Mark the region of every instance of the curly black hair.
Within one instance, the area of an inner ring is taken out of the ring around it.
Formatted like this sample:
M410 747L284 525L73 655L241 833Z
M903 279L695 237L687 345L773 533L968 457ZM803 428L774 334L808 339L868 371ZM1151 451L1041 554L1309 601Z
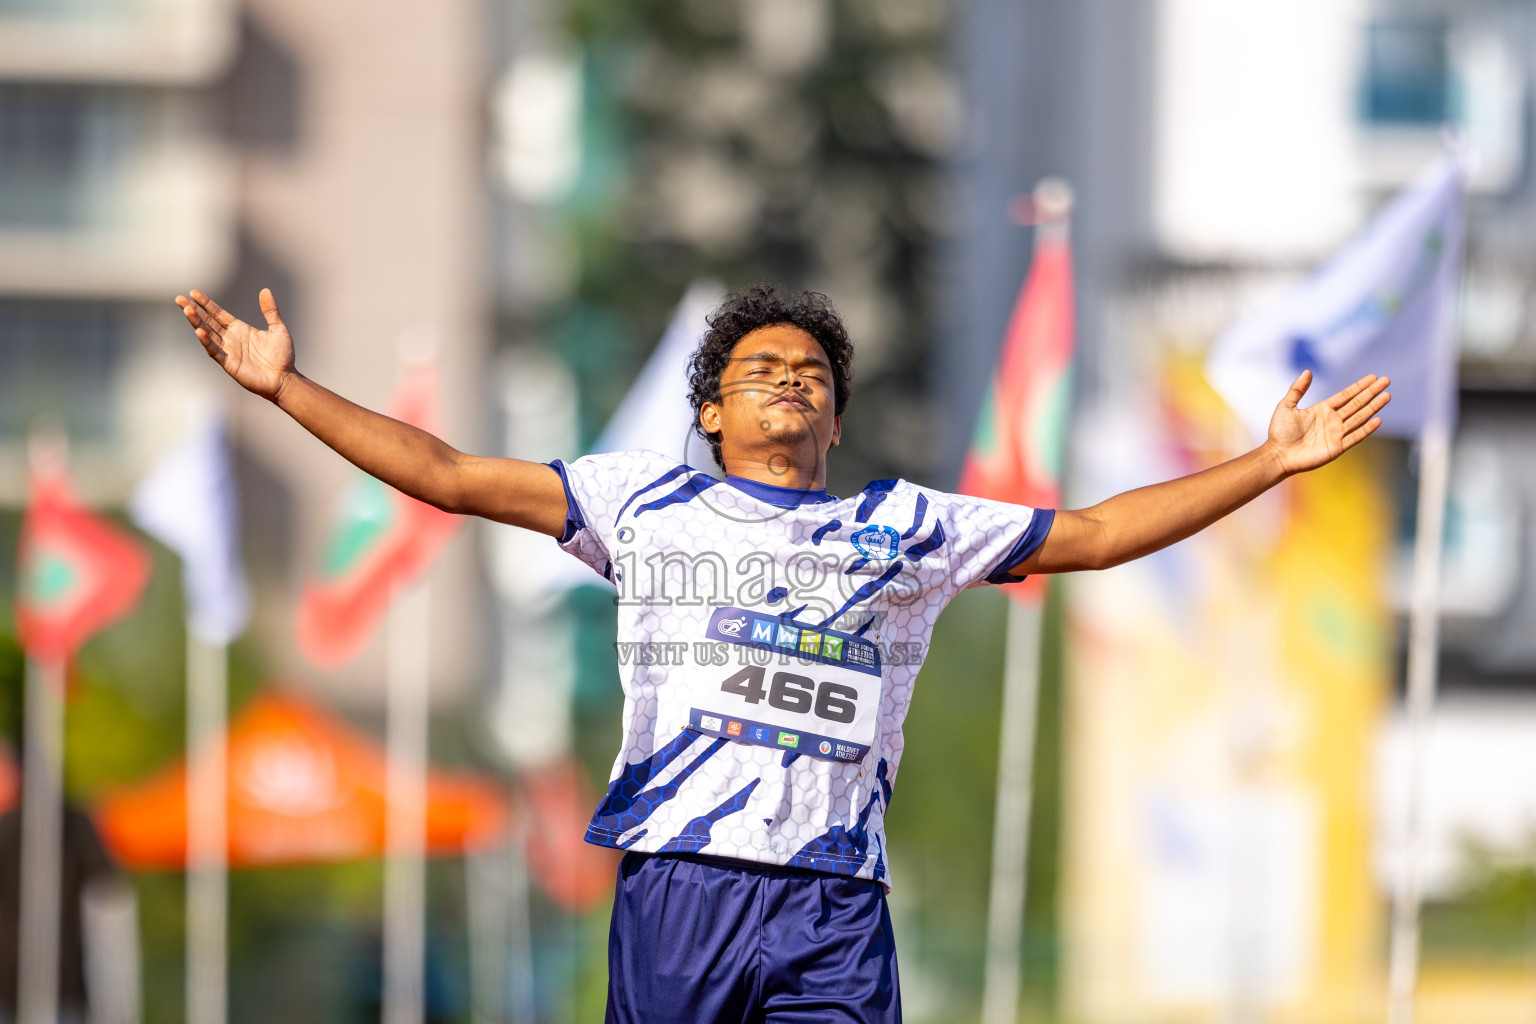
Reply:
M706 319L709 328L690 362L690 401L694 416L693 431L709 443L715 460L723 469L720 433L705 433L698 419L703 403L721 401L721 380L736 344L753 331L767 326L788 325L802 329L820 344L831 366L836 415L842 415L851 394L853 347L843 321L825 294L807 291L792 294L772 284L758 284L730 293Z

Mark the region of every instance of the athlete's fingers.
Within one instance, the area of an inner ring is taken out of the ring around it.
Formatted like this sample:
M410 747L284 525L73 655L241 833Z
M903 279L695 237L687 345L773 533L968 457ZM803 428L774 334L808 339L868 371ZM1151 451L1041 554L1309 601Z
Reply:
M1372 434L1380 427L1382 422L1380 418L1373 418L1355 430L1345 435L1342 442L1342 450L1348 450Z
M222 336L224 329L214 316L197 298L200 293L194 290L191 298L186 305L182 306L183 312L194 326L206 326L214 335Z
M1365 406L1356 410L1344 420L1344 430L1346 434L1356 430L1359 426L1379 412L1390 402L1391 396L1389 392L1383 392L1378 394Z
M200 307L194 307L193 314L196 318L193 324L207 331L211 336L222 340L225 332L223 327L205 310Z
M1370 383L1356 392L1360 382L1348 390L1355 391L1354 395L1341 405L1336 407L1343 418L1348 419L1373 400L1386 389L1390 382L1389 378L1382 377L1378 378L1363 378L1362 381L1370 379Z
M1342 389L1327 399L1329 406L1334 409L1339 410L1365 390L1377 379L1376 375L1372 374L1361 378L1352 384Z
M1353 415L1356 411L1372 402L1381 394L1385 392L1390 383L1390 379L1386 377L1377 377L1373 381L1350 400L1340 411L1346 418Z
M225 363L228 355L219 341L211 337L205 329L199 327L193 332L203 346L208 355L221 365Z
M194 289L191 293L192 298L209 313L211 317L217 321L220 327L227 327L237 322L237 318L223 309L210 297L199 290Z
M269 327L279 327L283 325L280 313L274 296L270 288L262 288L259 294L259 304L267 323Z
M222 337L223 330L211 318L207 312L195 302L191 302L183 308L183 312L189 322L195 330L199 329L206 330L211 336Z

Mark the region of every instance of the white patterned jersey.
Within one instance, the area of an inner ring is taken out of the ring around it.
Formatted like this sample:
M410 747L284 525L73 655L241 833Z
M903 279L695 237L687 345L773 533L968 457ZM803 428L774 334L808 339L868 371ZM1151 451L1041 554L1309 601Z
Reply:
M624 452L553 463L565 483L570 508L561 546L616 584L617 653L624 694L622 745L607 792L588 826L589 843L642 852L686 852L889 881L883 825L903 747L902 725L937 616L960 589L986 582L1012 582L1006 572L1034 551L1049 530L1054 512L929 490L901 480L877 480L845 500L731 478L724 482L651 452Z

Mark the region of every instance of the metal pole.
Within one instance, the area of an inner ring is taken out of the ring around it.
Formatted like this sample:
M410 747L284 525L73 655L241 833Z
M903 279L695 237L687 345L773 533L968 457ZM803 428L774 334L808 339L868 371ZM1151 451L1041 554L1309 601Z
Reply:
M60 872L62 857L63 792L62 787L65 665L63 660L44 662L28 659L25 686L25 744L23 780L20 920L22 940L18 958L18 1024L56 1024L58 1015L60 895Z
M526 858L527 828L519 828L508 845L507 854L508 906L509 1024L535 1024L537 1012L536 978L533 957L534 942L530 905L530 881Z
M425 582L418 582L397 593L391 605L388 644L387 767L386 790L387 805L384 910L384 959L383 1024L421 1024L424 1017L424 833L429 669L428 648L429 591Z
M225 732L227 716L227 646L199 640L189 628L187 652L187 707L186 740L188 754L187 887L186 925L187 931L186 999L188 1024L225 1024L227 1017L227 742Z
M1012 1024L1017 1018L1021 985L1020 959L1027 880L1027 863L1039 678L1042 607L1009 599L1004 686L1000 732L982 1020L984 1024Z
M1408 785L1406 824L1394 888L1389 973L1388 1024L1412 1024L1419 955L1419 920L1424 821L1424 780L1426 772L1428 728L1435 697L1438 654L1438 594L1449 464L1449 431L1444 425L1431 425L1421 438L1417 525L1414 552L1407 673Z
M529 882L523 850L526 830L518 828L504 846L465 855L469 928L473 1024L534 1024L536 1015L529 913Z
M503 1024L508 1019L504 1007L504 973L506 969L507 901L500 869L504 851L493 850L480 852L466 852L462 859L465 878L467 931L470 986L470 1017L472 1024Z

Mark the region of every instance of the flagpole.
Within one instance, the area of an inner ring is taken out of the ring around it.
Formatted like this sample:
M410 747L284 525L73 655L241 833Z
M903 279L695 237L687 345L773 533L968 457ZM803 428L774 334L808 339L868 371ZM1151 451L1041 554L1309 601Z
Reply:
M1010 1024L1017 1020L1021 983L1020 958L1027 887L1027 863L1039 681L1039 667L1043 614L1041 603L1008 600L1004 688L1000 730L982 1020L984 1024Z
M387 665L387 703L386 854L384 892L384 989L382 1003L382 1024L422 1024L424 1013L424 832L429 666L428 649L429 586L422 580L396 591L390 610Z
M1028 854L1038 700L1044 593L1043 589L1027 601L1010 600L1006 633L1004 688L1000 727L982 1014L982 1024L1012 1024L1017 1020L1021 988L1021 958L1024 914L1026 905ZM1074 201L1071 187L1059 178L1040 179L1029 197L1024 217L1016 222L1036 224L1035 251L1038 258L1043 243L1066 247L1070 236L1070 216Z
M58 1014L58 999L63 809L64 691L67 683L67 654L38 655L28 652L25 670L19 927L24 940L18 949L17 1024L55 1024ZM67 461L67 438L51 431L35 429L29 438L28 455L31 471L38 476L64 471Z
M225 1024L227 1017L227 744L226 740L228 645L201 640L189 626L187 649L187 711L186 736L188 773L186 952L186 1003L188 1024Z
M160 458L135 489L128 508L137 526L177 552L181 559L186 631L186 749L185 1003L187 1024L225 1024L228 1016L227 948L228 914L227 734L228 643L243 627L249 612L249 594L239 560L237 500L228 455L228 420L221 406L193 395L185 439Z
M507 847L507 881L509 892L508 960L510 967L508 1024L535 1024L537 1008L533 951L534 947L530 908L530 880L527 862L528 828L519 827Z
M62 855L63 791L62 787L65 660L27 660L25 698L20 917L22 941L18 958L18 1024L56 1024L59 975L60 871Z
M1438 652L1438 596L1449 466L1449 431L1445 423L1430 423L1421 439L1417 521L1414 549L1407 676L1408 767L1407 807L1403 844L1399 852L1393 896L1389 975L1388 1024L1412 1024L1418 970L1425 803L1424 786L1427 767L1428 730L1436 693Z

